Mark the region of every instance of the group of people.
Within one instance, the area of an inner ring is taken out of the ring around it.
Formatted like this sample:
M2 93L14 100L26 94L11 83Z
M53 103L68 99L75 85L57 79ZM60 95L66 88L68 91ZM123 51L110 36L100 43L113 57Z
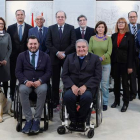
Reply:
M139 56L140 36L140 24L137 24L137 20L138 16L136 11L132 11L128 13L129 25L124 17L118 19L115 26L115 32L111 37L107 35L107 26L104 21L100 21L96 24L95 29L87 26L87 19L85 15L80 15L77 19L79 26L79 28L74 29L74 26L65 23L66 19L66 13L63 11L58 11L55 16L56 18L56 24L49 26L49 28L43 26L45 21L44 16L37 16L35 20L37 26L33 28L33 27L24 22L25 16L25 10L20 9L15 12L17 23L9 26L6 31L6 24L3 18L0 18L0 82L2 82L5 95L7 98L8 82L10 79L10 96L13 102L16 83L17 78L19 82L19 88L20 98L26 120L25 125L22 130L23 133L38 133L40 128L40 120L47 93L47 83L52 79L53 108L56 108L59 104L59 90L60 76L62 79L65 90L64 99L71 121L69 128L72 130L76 128L81 131L85 128L86 116L96 90L100 85L103 95L103 111L106 111L108 107L109 87L110 74L114 80L114 91L115 99L111 107L115 108L120 105L120 87L122 82L123 90L123 105L120 112L124 112L128 109L129 102L136 98L137 92L136 76L138 75L138 96L140 100L140 81L139 62L140 54ZM37 106L35 111L34 120L32 117L29 100L29 95L33 90L37 95ZM76 108L76 101L79 100L80 108L78 114ZM62 77L61 74L61 68L62 70Z

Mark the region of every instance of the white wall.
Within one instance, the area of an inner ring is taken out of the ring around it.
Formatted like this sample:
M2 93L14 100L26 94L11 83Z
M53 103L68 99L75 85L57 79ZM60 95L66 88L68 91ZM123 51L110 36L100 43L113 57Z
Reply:
M5 0L0 0L0 17L3 17L5 20Z

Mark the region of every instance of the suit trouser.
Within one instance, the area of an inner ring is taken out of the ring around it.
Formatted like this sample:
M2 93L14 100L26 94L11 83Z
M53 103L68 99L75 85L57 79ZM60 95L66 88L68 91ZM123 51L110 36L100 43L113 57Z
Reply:
M22 83L19 87L19 91L20 99L23 110L26 120L32 120L32 113L30 105L29 96L29 95L32 91L33 89L34 91L37 95L37 100L35 112L34 118L37 119L41 120L40 119L42 114L42 112L46 98L47 90L47 84L43 84L36 88L37 89L31 88L30 88L26 86L23 84Z
M138 95L140 99L140 63L139 61L138 73Z
M64 95L64 102L66 105L67 110L69 114L70 118L71 121L75 122L79 121L80 122L85 122L87 117L88 111L89 111L92 100L92 96L93 97L91 92L90 91L86 91L86 92L82 94L84 95L77 96L73 93L71 89L70 89L66 91ZM78 99L79 101L80 108L78 112L77 113L76 107L76 103Z
M54 104L58 105L59 103L59 91L60 79L60 75L61 69L63 65L63 60L60 64L56 65L52 65L52 92Z
M123 100L125 104L129 104L129 99L130 95L129 90L128 77L127 68L127 64L120 63L116 63L112 65L112 70L114 81L114 87L115 101L119 103L120 101L120 86L121 84L120 81L121 76L122 78L123 94Z
M16 84L16 78L15 73L16 63L16 59L10 59L10 72L11 76L10 85L10 95L12 100L14 100L14 96Z

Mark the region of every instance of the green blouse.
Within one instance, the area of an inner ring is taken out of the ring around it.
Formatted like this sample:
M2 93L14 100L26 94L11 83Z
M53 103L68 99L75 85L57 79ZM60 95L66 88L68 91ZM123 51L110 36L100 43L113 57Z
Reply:
M100 57L104 55L105 59L105 60L101 62L103 64L101 65L106 65L111 63L111 58L110 58L112 51L112 42L111 37L107 36L102 39L99 39L95 36L97 35L93 36L90 38L89 45L89 52L93 53L99 56Z

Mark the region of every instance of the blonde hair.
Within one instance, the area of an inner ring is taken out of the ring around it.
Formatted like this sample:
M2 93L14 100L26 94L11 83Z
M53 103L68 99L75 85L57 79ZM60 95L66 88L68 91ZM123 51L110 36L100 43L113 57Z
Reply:
M125 26L124 30L125 34L127 32L129 32L129 28L127 22L125 18L122 17L118 19L115 27L115 32L118 33L119 31L118 26L118 22L122 21L125 22Z

